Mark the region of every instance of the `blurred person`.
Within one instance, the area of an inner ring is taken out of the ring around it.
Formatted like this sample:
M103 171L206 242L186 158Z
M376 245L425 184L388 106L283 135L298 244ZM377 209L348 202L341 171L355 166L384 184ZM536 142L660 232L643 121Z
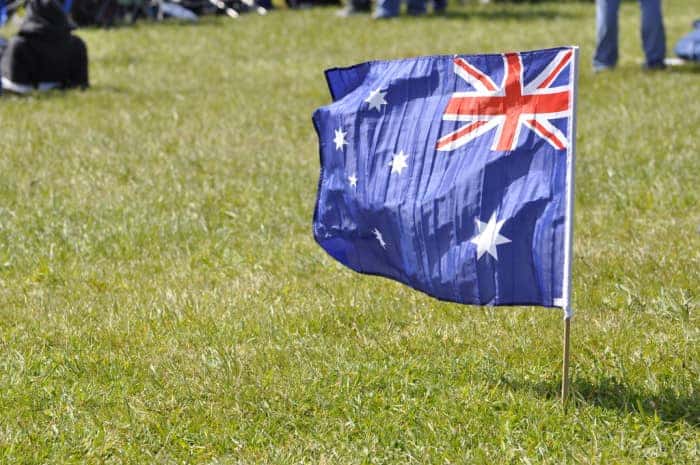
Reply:
M428 3L424 0L407 0L407 14L417 16L425 14L427 12L426 3ZM433 8L433 14L439 14L444 13L447 4L447 0L432 0Z
M315 6L332 6L330 5L342 6L343 2L340 0L285 0L288 7L295 9L304 9L311 8ZM260 1L258 1L258 4L263 6Z
M377 9L373 16L376 19L387 19L399 16L401 0L377 0ZM425 14L427 10L426 5L426 0L407 0L407 14L414 16L419 16ZM433 0L433 12L436 14L443 14L446 8L447 0Z
M28 93L35 89L44 90L55 88L65 89L75 87L85 88L89 87L87 47L79 37L70 34L75 27L56 0L28 0L26 7L27 12L17 35L11 38L0 60L0 71L3 89L19 93Z
M342 9L337 12L337 16L342 17L347 17L360 14L368 14L371 10L371 0L349 0L349 1L345 8Z
M594 71L601 71L614 68L618 60L618 17L620 0L596 0L596 48L593 60ZM661 6L661 0L638 0L641 8L641 35L645 57L644 68L652 70L665 68L664 62L666 45Z

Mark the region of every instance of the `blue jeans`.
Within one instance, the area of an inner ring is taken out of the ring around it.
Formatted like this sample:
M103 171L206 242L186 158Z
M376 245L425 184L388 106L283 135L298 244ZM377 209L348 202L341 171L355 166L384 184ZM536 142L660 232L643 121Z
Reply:
M377 0L377 10L374 16L390 17L399 16L401 0ZM407 12L414 15L426 13L426 0L407 0ZM434 11L444 11L446 6L447 0L433 0L433 7Z
M618 16L620 0L596 0L596 50L594 55L593 64L595 68L614 67L618 60ZM663 64L666 46L664 29L661 8L661 0L639 0L641 11L641 35L647 66L654 66Z
M373 16L380 17L394 17L399 15L400 5L401 0L377 0L377 8Z

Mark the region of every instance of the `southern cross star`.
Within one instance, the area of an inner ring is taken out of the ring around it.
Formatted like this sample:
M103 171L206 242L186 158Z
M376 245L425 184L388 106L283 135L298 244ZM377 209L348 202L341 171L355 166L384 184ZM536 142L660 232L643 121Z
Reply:
M347 142L344 137L348 134L340 128L335 130L335 137L333 141L335 145L336 150L341 150L343 149L343 145L347 145Z
M358 179L355 174L353 174L347 178L351 187L357 187L357 183Z
M371 91L368 97L364 101L368 103L370 109L375 109L381 112L381 106L388 104L384 97L386 96L387 91L381 91L381 87Z
M498 261L497 246L503 244L509 243L512 241L505 236L500 235L500 231L506 220L497 221L496 214L495 211L487 223L484 223L477 219L475 221L479 233L469 241L477 246L477 259L478 261L486 252Z
M385 242L381 233L376 227L372 232L374 235L380 246L384 249L386 249L386 242Z
M388 164L392 166L391 173L395 172L401 175L401 171L409 165L405 162L409 157L402 150L398 153L393 155L392 161Z

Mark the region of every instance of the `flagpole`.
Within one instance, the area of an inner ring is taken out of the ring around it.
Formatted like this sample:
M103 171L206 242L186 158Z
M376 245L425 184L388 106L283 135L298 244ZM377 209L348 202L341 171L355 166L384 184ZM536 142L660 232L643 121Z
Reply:
M561 391L562 405L566 410L569 393L569 373L570 339L570 326L571 318L567 316L564 320L563 354L562 383Z
M571 293L572 289L573 236L574 220L574 188L575 166L576 123L577 103L578 75L579 50L576 45L572 49L574 53L571 71L571 76L573 84L572 89L572 115L569 121L569 129L570 141L567 152L566 203L565 244L565 251L563 289L564 332L563 341L563 358L561 395L563 408L566 409L569 395L569 371L570 349L570 325L573 314Z

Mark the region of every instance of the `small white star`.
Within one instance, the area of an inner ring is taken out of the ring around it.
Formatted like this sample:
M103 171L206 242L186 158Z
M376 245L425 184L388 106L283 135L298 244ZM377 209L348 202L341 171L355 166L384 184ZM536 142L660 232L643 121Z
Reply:
M376 89L371 91L369 95L365 100L369 105L369 109L375 109L381 112L381 106L388 104L384 97L386 96L387 92L385 91L381 91L381 87Z
M503 244L510 243L511 240L499 234L500 230L506 221L505 219L498 222L495 211L487 223L484 223L477 219L475 221L479 233L469 241L473 243L477 246L477 259L478 261L486 252L498 261L497 246Z
M351 187L357 187L357 182L358 180L355 174L353 174L347 178L349 182Z
M379 243L380 246L384 249L386 249L386 242L385 242L381 233L376 227L372 232Z
M406 155L402 150L398 153L393 155L392 161L388 164L392 167L391 173L395 172L401 175L401 171L405 168L409 166L405 161L408 159L408 155Z
M347 145L347 142L344 137L348 134L340 128L335 130L335 137L333 141L335 145L336 150L341 150L343 149L343 145Z

